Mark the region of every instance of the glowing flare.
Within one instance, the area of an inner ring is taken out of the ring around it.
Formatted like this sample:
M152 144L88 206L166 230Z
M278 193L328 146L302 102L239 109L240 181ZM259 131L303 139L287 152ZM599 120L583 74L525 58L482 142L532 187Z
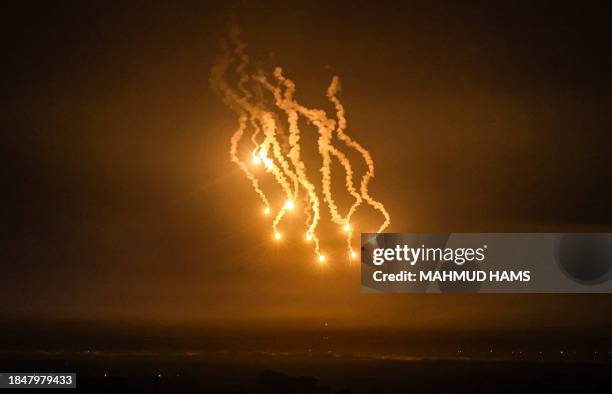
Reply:
M347 125L344 108L337 97L340 87L338 77L334 77L327 91L327 97L335 105L336 119L329 118L324 110L306 108L294 99L295 85L291 80L283 76L281 68L276 68L273 75L278 83L270 84L262 70L249 75L249 58L245 51L247 45L240 40L238 28L232 28L230 32L230 48L224 44L223 56L211 71L211 84L222 96L225 103L238 114L238 127L230 141L230 156L245 174L264 204L264 215L271 215L270 205L255 176L238 156L239 145L245 133L250 132L250 140L253 144L252 162L255 166L263 164L267 173L272 175L283 191L285 203L277 212L272 223L274 239L281 240L281 234L277 227L287 211L295 210L300 190L304 191L304 202L301 206L306 217L306 240L311 241L320 262L325 262L326 258L320 251L316 230L321 216L318 193L322 194L333 222L341 226L346 234L347 246L350 258L358 257L351 247L354 228L350 224L352 216L364 201L382 214L385 220L377 232L382 232L389 224L390 218L382 203L375 200L369 195L368 184L374 176L374 163L369 152L345 133ZM308 179L306 168L300 156L301 148L300 144L301 132L299 125L300 116L315 127L318 134L317 145L322 164L319 170L322 174L321 191ZM338 207L331 189L333 158L343 167L346 190L355 200L345 215ZM336 138L361 155L368 167L357 189L353 182L354 174L352 164L347 155L334 145ZM261 90L252 84L258 83L274 96L272 105ZM236 82L235 87L231 86L226 75L233 64L236 76L228 79ZM288 125L287 132L282 125ZM286 123L282 119L284 113Z
M251 182L253 188L267 208L269 204L265 194L260 187L257 178L250 172L245 163L240 160L237 154L238 146L247 127L247 118L252 116L252 108L246 99L232 89L226 80L225 75L232 61L231 57L226 47L224 53L220 60L212 67L210 80L212 87L222 96L225 103L237 113L239 126L230 139L230 156L232 161L237 164ZM235 54L240 59L240 63L237 69L238 73L242 72L248 61L248 57L243 54L244 46L236 44ZM232 41L237 42L238 29L232 29ZM244 79L241 77L241 87L244 87Z
M264 78L260 78L265 87L274 93L278 107L284 109L287 114L291 131L292 125L297 129L297 123L296 119L298 114L304 116L317 128L319 135L317 142L322 159L322 165L320 170L322 174L322 188L324 200L328 206L333 222L341 225L349 220L355 209L361 202L362 198L353 185L353 172L351 164L346 155L333 146L332 139L336 124L334 120L328 118L325 112L321 110L305 108L292 98L295 87L294 82L283 76L281 68L276 68L274 74L277 80L286 87L284 101L279 101L279 89L271 86ZM342 217L334 200L331 189L332 178L331 173L332 156L338 160L345 170L345 182L347 190L356 200L346 217ZM347 245L350 249L352 233L349 228L347 232Z
M278 84L274 86L268 82L265 76L262 72L253 77L259 82L269 91L273 93L277 105L280 109L284 110L287 117L289 129L289 136L288 140L290 147L288 155L295 170L296 178L299 184L306 192L304 210L306 220L308 239L314 241L315 252L319 254L319 242L315 232L320 219L320 205L315 186L310 182L306 173L305 166L300 157L301 148L299 143L300 137L300 130L298 124L298 119L299 115L295 107L294 102L292 97L295 90L295 85L289 80L283 78L280 68L277 68L274 74L278 81L282 83L286 88L283 94ZM297 198L298 185L294 183L296 193L294 197Z

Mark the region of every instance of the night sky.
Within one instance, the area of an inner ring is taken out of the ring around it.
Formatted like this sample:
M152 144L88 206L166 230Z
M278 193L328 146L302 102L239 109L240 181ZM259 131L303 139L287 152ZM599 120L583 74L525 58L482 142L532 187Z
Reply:
M384 202L392 215L390 231L479 232L534 232L611 231L612 223L610 155L612 151L610 15L603 2L561 6L558 2L440 3L296 1L292 2L129 2L76 2L3 4L2 98L1 191L0 313L7 318L173 321L223 326L229 324L291 327L328 321L343 327L484 328L507 330L519 327L600 328L612 324L612 298L606 295L360 295L358 265L350 266L329 240L329 265L318 267L300 231L275 245L250 184L228 158L229 138L236 127L236 117L209 88L209 70L216 60L230 21L240 24L250 54L266 72L279 64L296 83L300 101L332 111L323 94L333 74L341 77L350 133L370 149L378 167L371 194Z

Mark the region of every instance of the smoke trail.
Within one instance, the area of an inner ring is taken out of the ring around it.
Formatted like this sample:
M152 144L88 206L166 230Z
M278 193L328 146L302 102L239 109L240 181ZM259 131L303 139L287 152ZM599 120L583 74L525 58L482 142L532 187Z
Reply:
M291 200L296 199L297 185L297 178L289 166L282 153L278 140L274 136L276 129L275 123L270 113L263 111L258 106L250 104L244 106L249 114L249 120L256 131L253 138L255 138L256 134L259 129L257 122L258 117L263 122L273 134L269 141L272 146L272 150L275 158L280 164L284 174L290 178L294 184L293 192L287 193ZM247 90L246 85L250 78L245 71L249 61L249 57L245 52L247 44L240 40L240 29L234 26L230 31L230 37L231 41L234 46L234 54L240 61L235 71L239 75L238 88L242 95L243 102L247 104L253 95ZM286 179L283 176L284 181L281 185L285 186Z
M364 200L384 216L385 221L378 231L383 231L389 224L390 218L384 206L369 195L368 184L374 174L374 164L369 152L345 133L346 121L344 108L336 96L339 89L339 79L334 77L327 91L327 97L335 105L337 121L329 118L323 110L307 108L299 103L294 97L295 83L284 76L281 68L277 67L273 74L278 85L274 86L267 79L263 71L257 70L253 75L246 72L250 60L246 52L247 44L241 41L239 28L232 28L230 34L231 52L225 45L222 58L211 70L211 85L221 96L224 102L237 113L239 126L230 139L230 157L245 174L264 203L266 214L271 212L268 199L259 186L258 180L238 155L238 149L245 133L252 129L250 140L254 147L250 154L254 166L262 164L266 172L271 174L285 195L284 203L277 212L272 223L275 239L281 238L278 226L287 212L295 209L300 189L305 190L303 211L306 217L306 239L313 242L315 250L321 262L325 262L325 256L321 254L317 229L321 218L320 201L316 186L308 178L306 168L301 156L301 132L298 118L303 117L316 127L318 135L317 144L321 160L321 189L324 201L328 208L332 222L342 226L347 235L348 250L352 259L356 256L352 248L353 227L351 223L352 216ZM332 176L331 170L332 158L338 161L344 169L346 189L354 200L346 215L341 215L331 190ZM367 172L363 175L358 191L353 182L354 173L350 159L333 142L334 132L347 146L359 152L367 166ZM232 88L226 78L230 66L235 60L236 89ZM274 100L271 109L266 103L262 89L272 94ZM282 124L278 118L281 114L285 116L288 124L288 135L284 134ZM251 81L257 82L254 87ZM263 141L259 140L262 133Z
M280 233L278 230L278 225L287 210L286 204L294 200L294 196L284 172L275 164L273 160L268 157L268 150L271 145L272 149L272 153L276 159L287 165L280 151L280 147L275 135L276 129L275 121L269 113L262 113L263 130L265 138L259 153L266 169L273 174L277 181L281 186L284 191L287 198L286 202L279 211L276 216L273 223L273 228L276 239L280 238Z
M242 132L236 140L231 143L236 146L231 152L233 161L239 165L251 180L258 194L263 195L256 179L243 162L236 155L237 146L246 126L246 114L255 131L259 130L258 122L262 124L265 141L259 146L258 155L252 158L258 162L263 162L266 171L271 172L285 193L287 201L295 201L297 186L292 191L286 176L292 179L295 185L297 185L297 178L290 168L281 151L276 135L276 125L272 115L261 106L252 104L249 99L253 97L246 87L249 77L245 72L249 59L244 52L246 45L239 40L239 29L231 29L230 36L231 41L234 46L234 56L240 60L235 72L239 75L238 90L240 94L231 88L224 77L231 60L225 50L225 59L220 60L218 64L213 67L211 81L221 92L230 107L237 108L240 115L241 127ZM278 225L285 213L284 205L276 215L273 224L275 237L279 237ZM266 205L265 212L271 211L265 198ZM280 164L280 168L275 164L274 159ZM267 157L270 150L273 157Z
M322 165L321 169L323 194L331 215L334 222L342 226L347 234L347 242L350 254L353 254L351 243L353 230L350 224L350 218L355 208L361 203L362 198L355 188L353 182L353 172L351 164L346 155L333 146L332 141L332 134L335 127L335 122L327 117L324 111L309 109L301 105L292 97L295 90L295 84L289 79L283 76L281 68L277 67L274 72L275 78L286 86L285 98L285 102L279 106L286 108L293 112L298 112L310 120L318 128L319 136L318 142L319 150L322 156ZM331 190L331 156L335 157L343 167L345 172L345 185L348 191L356 201L346 217L340 215Z
M320 218L319 201L315 187L309 180L306 173L305 166L300 157L301 148L299 144L300 138L300 132L298 124L298 116L297 112L292 105L292 97L296 87L289 81L285 85L286 89L282 95L280 88L272 86L264 75L258 75L255 79L273 94L277 106L285 112L289 126L289 140L290 150L288 155L296 171L297 177L301 186L305 189L308 203L307 216L307 220L308 228L306 234L307 240L314 241L316 251L320 256L319 249L319 241L315 231ZM283 82L280 69L276 69L275 75L278 80Z
M260 187L257 179L250 171L244 162L240 160L237 154L238 145L243 135L246 128L246 115L244 110L242 110L238 104L238 98L225 81L223 77L231 61L226 50L223 56L211 70L211 84L222 96L227 105L235 111L239 116L239 126L230 139L230 156L232 161L237 164L250 181L253 188L264 204L264 212L269 212L270 208L269 202L265 194Z
M275 75L288 89L282 106L287 108L292 112L301 114L313 123L317 128L319 133L318 144L319 152L322 156L323 160L323 164L320 170L323 178L323 189L324 199L328 206L333 221L339 224L342 224L342 218L339 213L331 192L331 173L330 166L331 162L330 155L330 151L332 131L334 127L334 121L327 118L323 110L309 109L299 104L293 97L295 86L293 82L282 76L282 69L278 68L275 71Z
M345 142L348 146L352 147L360 153L366 163L368 170L363 176L361 181L360 188L361 195L368 203L382 214L385 220L376 232L382 232L390 225L390 217L383 204L375 200L369 195L368 186L369 181L375 176L374 167L374 162L369 152L358 143L350 138L344 131L347 124L344 108L337 96L340 87L339 78L334 76L327 92L328 98L332 101L335 106L337 113L338 124L337 131L338 138ZM354 207L357 208L358 204Z

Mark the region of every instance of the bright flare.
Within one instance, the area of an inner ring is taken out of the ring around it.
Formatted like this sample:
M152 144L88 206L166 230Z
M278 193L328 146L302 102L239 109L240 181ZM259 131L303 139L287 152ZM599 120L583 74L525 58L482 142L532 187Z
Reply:
M262 147L259 151L259 155L262 159L266 159L267 157L267 152L265 148L266 147Z
M374 162L369 152L347 133L347 122L345 109L339 99L340 85L338 77L334 77L327 91L327 97L336 109L335 118L330 118L324 110L306 107L296 100L294 93L296 89L294 82L284 76L281 68L275 68L273 75L276 83L269 82L264 72L252 66L245 51L247 45L241 41L239 28L231 28L229 45L224 47L224 54L212 68L210 81L213 87L223 98L225 103L235 111L238 117L238 127L230 139L230 157L240 168L251 182L253 188L263 202L265 215L271 215L271 210L267 198L259 184L259 180L246 164L238 158L239 146L246 132L250 134L250 140L254 145L251 162L256 166L263 164L266 174L272 175L283 191L285 202L283 208L277 211L272 224L274 239L281 240L281 234L277 227L287 211L295 210L297 198L303 191L305 204L299 204L306 217L306 240L311 241L315 252L321 263L327 259L320 253L317 227L322 215L320 207L324 202L327 206L333 223L342 227L346 235L346 244L350 258L357 257L351 246L354 229L351 225L351 217L364 202L379 212L385 220L376 232L382 232L389 226L390 218L383 204L371 197L368 186L374 175ZM320 165L317 169L322 175L321 184L317 185L308 179L308 172L301 156L301 136L303 131L299 126L302 119L315 126L318 134L318 151L320 155ZM333 161L337 161L343 168L346 191L353 197L353 204L345 210L337 205L331 189ZM367 167L365 174L355 174L348 154L342 148L355 150L361 156ZM354 183L354 176L361 179L358 187ZM343 146L336 145L336 141L341 141ZM259 137L262 132L264 136L263 142ZM323 201L319 199L318 194L323 195ZM228 76L233 70L236 75ZM287 130L280 123L288 125Z

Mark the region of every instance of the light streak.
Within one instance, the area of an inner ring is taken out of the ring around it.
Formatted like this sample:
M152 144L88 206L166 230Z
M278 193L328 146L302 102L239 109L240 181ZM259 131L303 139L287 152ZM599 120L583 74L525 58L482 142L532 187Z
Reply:
M222 97L225 103L238 114L238 128L230 139L230 156L250 181L253 188L264 204L264 215L269 216L273 211L267 195L261 188L258 179L240 158L239 147L245 133L250 133L252 165L256 167L262 164L266 173L270 174L282 190L284 201L276 211L272 224L274 239L280 241L282 237L278 227L287 212L296 210L300 190L304 190L303 205L306 227L305 239L313 244L319 262L326 262L326 256L321 253L317 232L321 217L320 192L329 212L331 221L341 227L346 236L349 259L358 257L352 247L354 224L350 220L364 201L382 215L384 220L377 232L382 232L389 226L390 217L384 205L370 196L369 183L374 176L374 162L369 152L346 133L347 123L344 107L337 96L340 89L339 77L334 76L325 96L334 104L336 119L329 118L324 110L309 108L299 103L295 97L296 86L294 82L283 75L281 67L274 68L272 84L261 69L248 74L249 58L245 51L247 45L240 40L238 28L233 28L230 32L231 51L225 44L223 54L211 71L211 85ZM302 159L300 142L302 133L299 126L300 117L316 127L318 151L321 159L321 184L319 189L310 179ZM331 191L332 177L331 165L334 159L343 167L345 188L354 200L351 205L343 215ZM360 155L367 167L357 188L353 181L355 174L348 155L333 143L337 139ZM287 121L288 135L283 132L278 121L283 118ZM269 99L255 94L257 87L268 93ZM234 86L228 81L233 78L236 82ZM230 75L232 63L234 76Z

